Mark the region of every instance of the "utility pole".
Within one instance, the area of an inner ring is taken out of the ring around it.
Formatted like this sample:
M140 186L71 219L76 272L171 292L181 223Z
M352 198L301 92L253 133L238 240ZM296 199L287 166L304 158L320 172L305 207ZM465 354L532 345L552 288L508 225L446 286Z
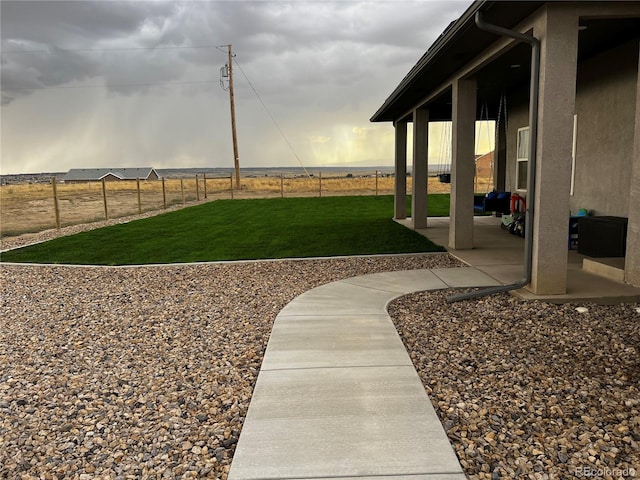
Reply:
M236 127L234 95L233 78L233 64L232 45L228 44L228 63L229 85L231 120L233 144L235 175L235 186L236 190L240 190L241 187L240 182L240 173L239 160L238 147Z

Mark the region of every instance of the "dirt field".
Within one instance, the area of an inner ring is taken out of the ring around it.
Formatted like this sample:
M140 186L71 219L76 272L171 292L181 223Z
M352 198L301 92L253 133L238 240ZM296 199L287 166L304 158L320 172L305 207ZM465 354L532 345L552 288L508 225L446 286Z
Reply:
M242 190L232 190L230 178L207 178L205 191L205 183L201 175L196 183L196 178L182 179L165 179L163 195L163 181L140 182L140 203L138 203L138 191L136 181L106 182L107 215L111 219L149 211L160 210L171 206L227 198L264 198L349 195L388 195L393 193L394 177L376 177L330 178L282 178L277 177L243 178L241 182ZM0 238L9 237L56 228L56 219L53 186L49 184L0 185ZM101 182L76 184L56 184L61 227L92 222L105 219L105 204ZM450 193L450 185L441 183L435 178L429 178L428 192L433 193ZM475 190L483 193L486 189L486 179L482 180ZM407 177L407 191L411 193L412 179Z

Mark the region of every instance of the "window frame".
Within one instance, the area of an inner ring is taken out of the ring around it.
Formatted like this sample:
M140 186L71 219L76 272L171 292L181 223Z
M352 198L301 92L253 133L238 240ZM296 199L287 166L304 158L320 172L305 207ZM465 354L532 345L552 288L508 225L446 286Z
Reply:
M571 172L570 191L570 196L574 196L575 186L576 163L577 151L577 141L578 115L574 113L573 120L573 127L572 150Z
M516 191L527 192L527 179L525 175L524 186L520 187L521 183L520 172L521 172L522 164L528 169L529 153L530 130L529 126L525 126L517 129L516 150L516 177L515 181ZM526 133L526 143L524 146L520 144L525 131Z

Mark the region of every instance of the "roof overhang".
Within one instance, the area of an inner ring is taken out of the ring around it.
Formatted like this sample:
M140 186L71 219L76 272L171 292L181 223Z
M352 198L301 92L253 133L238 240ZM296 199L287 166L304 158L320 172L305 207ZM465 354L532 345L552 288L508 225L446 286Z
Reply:
M472 66L478 85L478 118L485 118L482 114L482 103L486 112L498 105L501 92L526 87L530 79L530 47L524 43L512 42L507 48L495 49L502 43L498 35L480 30L475 24L475 13L481 11L486 22L506 28L519 30L535 12L551 2L537 1L498 1L476 0L456 21L452 22L404 78L370 120L376 122L411 120L411 113L415 108L428 105L430 121L451 121L451 80L457 76L470 72ZM580 19L580 29L578 49L578 63L620 44L640 38L640 2L586 2L574 2ZM484 113L495 117L497 112ZM493 52L487 62L487 52Z
M404 78L375 114L371 118L371 122L382 122L399 120L415 107L417 100L425 97L435 88L439 86L498 39L495 35L481 30L476 27L474 19L475 13L481 9L487 22L494 23L507 28L515 27L545 3L541 1L499 1L477 0L455 21L451 23Z

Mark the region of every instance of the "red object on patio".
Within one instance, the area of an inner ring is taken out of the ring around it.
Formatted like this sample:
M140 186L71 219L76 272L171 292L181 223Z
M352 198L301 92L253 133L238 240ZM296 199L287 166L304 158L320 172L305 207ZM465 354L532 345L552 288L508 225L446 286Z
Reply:
M511 195L511 204L510 208L512 213L525 212L526 210L526 199L522 196L516 193Z

